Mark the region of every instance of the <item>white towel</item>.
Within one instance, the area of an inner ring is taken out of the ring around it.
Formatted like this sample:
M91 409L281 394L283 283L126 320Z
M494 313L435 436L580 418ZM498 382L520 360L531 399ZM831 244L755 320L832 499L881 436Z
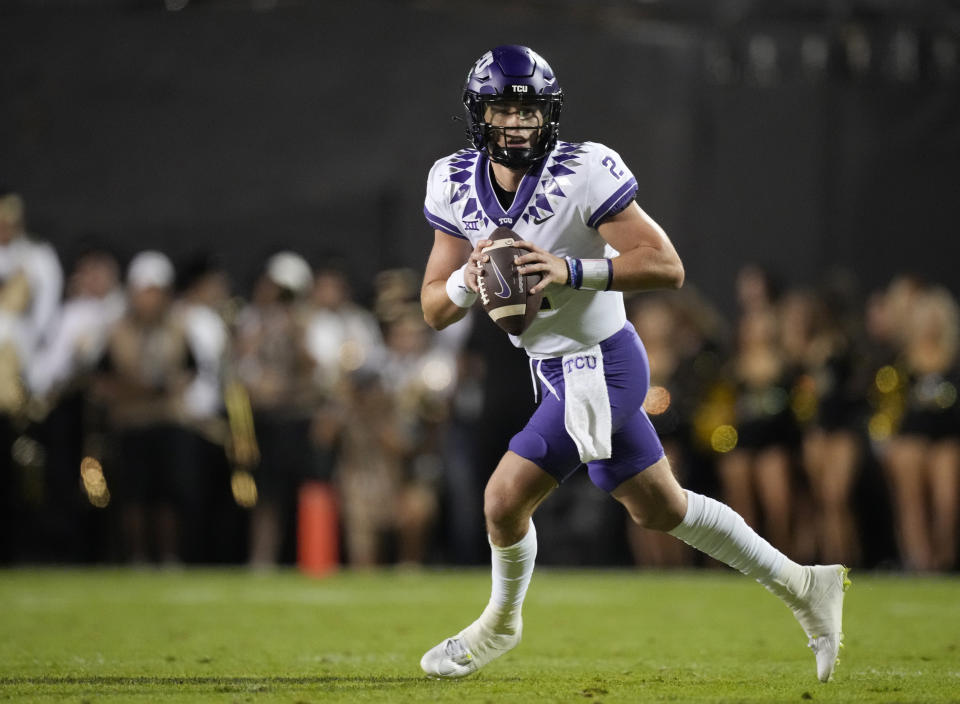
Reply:
M605 380L602 354L599 344L579 352L562 356L565 387L565 426L568 433L575 442L582 462L609 458L612 453L612 421L609 397Z

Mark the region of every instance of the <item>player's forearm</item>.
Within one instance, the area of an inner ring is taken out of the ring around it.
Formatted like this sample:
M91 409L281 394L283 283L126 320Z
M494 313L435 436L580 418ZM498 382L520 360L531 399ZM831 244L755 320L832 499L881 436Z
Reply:
M682 287L685 275L683 264L676 254L653 246L640 246L612 259L612 269L613 273L611 289L622 291L634 291L666 288L673 289Z
M440 330L462 319L470 308L463 308L454 303L447 294L445 281L433 281L424 285L421 292L421 304L425 320L430 327Z
M598 231L605 241L621 254L612 259L612 289L624 291L646 290L660 288L680 288L684 279L684 270L680 258L665 231L634 202L629 207L618 213L598 226ZM601 279L594 269L587 268L595 273L594 279ZM593 283L606 283L606 281L595 281ZM587 288L599 288L594 285Z

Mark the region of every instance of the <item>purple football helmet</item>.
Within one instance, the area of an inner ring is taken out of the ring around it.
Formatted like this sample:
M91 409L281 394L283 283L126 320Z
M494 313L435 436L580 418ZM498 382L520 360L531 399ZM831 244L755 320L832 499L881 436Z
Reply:
M469 71L463 93L463 102L465 107L468 138L477 149L486 152L492 160L512 168L528 167L546 156L554 147L558 137L559 119L563 98L563 93L549 64L533 50L520 45L503 45L495 48L483 55ZM504 128L492 126L486 119L487 107L497 102L527 104L538 109L544 121L536 128L538 133L532 144L522 147L499 144L498 135Z

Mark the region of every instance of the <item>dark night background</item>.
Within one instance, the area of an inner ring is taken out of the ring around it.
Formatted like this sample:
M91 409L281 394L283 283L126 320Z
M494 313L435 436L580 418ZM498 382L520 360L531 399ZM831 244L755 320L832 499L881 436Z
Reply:
M552 63L567 94L560 137L604 142L620 152L640 182L639 203L667 229L686 263L687 279L725 310L733 308L733 275L748 260L770 266L787 284L814 283L838 267L855 271L863 291L884 285L896 271L914 271L954 288L960 154L960 10L953 3L854 2L483 2L191 2L178 12L158 2L13 0L0 11L0 180L24 193L32 232L53 242L64 259L86 233L97 232L128 254L154 246L180 257L200 248L220 251L242 287L270 250L292 246L317 264L332 255L343 255L362 292L376 271L400 265L421 269L433 237L420 214L426 173L435 159L466 144L457 115L462 81L469 65L491 45L514 42L532 45Z

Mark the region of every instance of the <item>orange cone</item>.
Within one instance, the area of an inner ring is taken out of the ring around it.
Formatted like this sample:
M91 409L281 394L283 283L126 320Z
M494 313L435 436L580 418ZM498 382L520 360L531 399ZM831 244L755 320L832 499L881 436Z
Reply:
M313 576L323 576L337 569L339 564L339 544L338 515L335 492L329 484L319 481L307 481L299 489L298 514L298 565L301 571Z

